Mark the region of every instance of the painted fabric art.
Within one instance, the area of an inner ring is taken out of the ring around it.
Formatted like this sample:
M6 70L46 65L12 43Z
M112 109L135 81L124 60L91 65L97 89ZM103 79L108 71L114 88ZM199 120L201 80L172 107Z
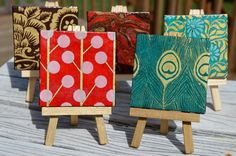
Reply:
M58 7L54 8L40 7L24 7L12 6L13 24L13 32L14 54L14 63L15 69L20 70L39 70L39 36L40 30L67 30L69 25L78 25L78 7Z
M209 38L210 42L210 65L209 78L216 79L224 79L227 77L228 73L228 57L227 59L228 51L228 28L227 21L228 23L227 15L225 14L221 14L219 15L195 15L197 16L189 15L180 15L176 16L168 15L165 16L165 31L168 32L181 32L184 37L199 38Z
M110 107L114 105L115 95L115 90L114 86L115 80L115 32L77 32L53 31L47 30L49 31L41 31L40 46L40 106L44 107L46 106L50 107L57 106L57 107L64 106L106 106Z
M133 74L134 57L136 42L136 35L140 33L142 33L149 34L150 30L150 13L146 12L130 12L124 13L104 12L100 12L90 11L89 10L87 19L88 21L88 30L91 31L100 32L104 32L109 31L116 32L117 53L116 56L116 73L121 74Z
M210 44L208 40L204 39L184 38L185 37L161 36L140 34L137 38L137 44L135 58L135 64L134 73L132 81L131 103L131 107L148 108L152 109L167 110L198 113L205 113L206 107L206 91L209 67L209 54L208 50Z

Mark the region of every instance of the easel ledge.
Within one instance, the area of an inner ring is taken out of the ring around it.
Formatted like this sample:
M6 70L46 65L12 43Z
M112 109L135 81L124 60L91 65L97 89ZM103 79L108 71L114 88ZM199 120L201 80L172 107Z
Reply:
M110 115L112 112L112 107L42 107L42 116L54 116L71 115Z
M187 113L174 111L156 110L152 109L132 108L130 108L130 116L138 117L149 118L153 118L169 120L177 120L181 121L196 122L200 122L200 114L191 113Z

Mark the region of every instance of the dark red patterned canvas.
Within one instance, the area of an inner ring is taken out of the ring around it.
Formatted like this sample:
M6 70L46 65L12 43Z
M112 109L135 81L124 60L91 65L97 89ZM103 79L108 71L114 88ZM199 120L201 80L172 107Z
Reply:
M149 33L150 29L150 14L146 12L132 12L122 13L104 12L100 12L90 11L89 10L87 19L88 21L88 30L90 31L101 32L111 31L116 32L116 42L117 48L116 46L117 51L116 58L116 73L121 74L132 74L133 72L134 60L134 55L136 43L136 35L139 33L145 33L145 34Z

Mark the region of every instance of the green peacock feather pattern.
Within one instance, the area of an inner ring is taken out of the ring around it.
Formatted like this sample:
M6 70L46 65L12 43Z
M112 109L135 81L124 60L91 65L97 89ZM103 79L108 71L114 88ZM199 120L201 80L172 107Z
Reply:
M205 112L206 96L206 89L208 77L209 65L209 42L207 39L203 39L181 38L169 36L161 36L141 34L137 35L136 56L136 60L138 60L139 67L132 81L131 107L136 107L156 109L167 110L172 110L186 112L203 113Z
M137 74L139 70L139 61L137 55L135 54L134 66L133 71L134 69L133 76L134 78Z

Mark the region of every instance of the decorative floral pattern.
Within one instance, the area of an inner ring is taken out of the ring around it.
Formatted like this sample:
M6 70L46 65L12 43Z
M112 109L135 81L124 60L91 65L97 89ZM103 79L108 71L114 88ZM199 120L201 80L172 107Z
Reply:
M205 113L206 107L206 91L209 68L209 51L208 53L210 42L206 39L202 39L166 36L162 36L139 34L137 37L136 57L139 61L139 68L137 74L132 80L131 103L131 107L147 108L151 109L170 110L185 112L201 113ZM151 45L153 46L146 46Z
M204 21L201 19L191 19L187 21L186 24L186 33L187 31L186 35L187 34L186 36L190 37L194 37L195 38L199 36L200 36L200 35L204 30Z
M40 46L40 106L44 107L46 106L51 107L55 106L59 107L61 106L65 107L74 106L106 106L110 107L114 105L115 95L115 90L114 86L115 78L115 32L109 32L98 33L94 32L78 32L54 31L45 30L41 31Z
M98 12L90 11L89 10L87 20L88 18L88 30L91 31L101 32L108 31L112 31L116 32L117 42L117 56L116 73L123 74L132 74L133 72L134 61L135 55L134 57L136 42L136 35L139 33L143 33L148 34L150 31L150 13L134 12L123 13L103 12Z
M30 7L14 7L12 8L13 12L13 39L14 45L15 61L15 68L19 70L39 70L39 31L48 29L61 30L67 30L66 25L72 25L78 23L78 18L77 16L78 12L77 8L62 8ZM53 22L52 27L50 24L52 20ZM60 13L63 12L64 14Z
M220 54L220 50L217 45L213 43L214 44L211 44L210 48L210 52L211 58L210 58L212 62L215 62L219 60Z
M223 79L227 77L228 73L227 67L228 65L228 60L227 56L228 50L228 34L227 15L221 14L223 15L201 15L195 16L191 15L175 16L166 15L165 18L165 31L168 32L178 32L183 34L183 36L195 38L209 38L211 43L210 50L210 65L209 78L217 79L218 78Z

